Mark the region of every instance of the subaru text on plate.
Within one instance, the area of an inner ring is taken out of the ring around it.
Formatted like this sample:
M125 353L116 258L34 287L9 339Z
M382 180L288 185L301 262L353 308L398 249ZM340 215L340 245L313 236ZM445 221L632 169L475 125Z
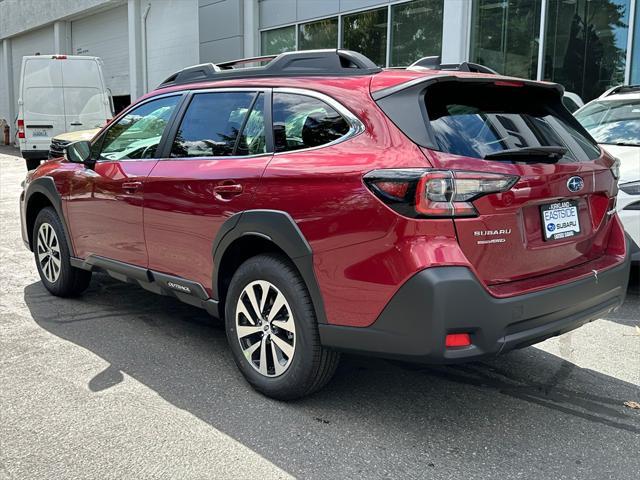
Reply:
M95 269L200 307L223 319L233 357L248 382L264 394L284 400L314 393L332 377L341 350L426 363L452 363L474 360L526 346L568 331L605 314L623 303L629 271L627 241L615 210L617 166L562 105L562 89L559 85L497 76L478 64L435 65L423 60L406 69L383 70L358 53L342 50L290 52L273 57L191 67L177 73L121 114L90 141L73 143L64 158L50 160L28 174L21 200L23 238L34 254L42 282L56 296L81 294ZM264 66L237 68L244 62L263 62Z

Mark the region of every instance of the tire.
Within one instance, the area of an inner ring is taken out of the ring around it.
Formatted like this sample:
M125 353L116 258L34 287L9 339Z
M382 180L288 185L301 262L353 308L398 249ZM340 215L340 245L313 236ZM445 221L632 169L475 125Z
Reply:
M39 165L40 165L41 161L40 159L25 159L26 166L28 171L36 169Z
M39 212L34 225L33 240L34 255L40 278L45 287L51 294L61 297L67 297L79 295L88 287L92 276L91 272L73 267L70 263L70 252L61 222L53 207L46 207Z
M294 266L286 257L276 254L263 254L251 258L243 263L233 275L225 304L226 333L235 362L245 378L253 388L267 396L281 400L291 400L311 394L325 385L333 376L339 360L339 353L323 348L320 342L315 313L306 285ZM252 324L256 317L249 294L252 288L254 293L257 309L262 311L261 319ZM268 291L266 300L262 300L264 291ZM278 311L272 311L275 305ZM239 326L242 330L238 336Z

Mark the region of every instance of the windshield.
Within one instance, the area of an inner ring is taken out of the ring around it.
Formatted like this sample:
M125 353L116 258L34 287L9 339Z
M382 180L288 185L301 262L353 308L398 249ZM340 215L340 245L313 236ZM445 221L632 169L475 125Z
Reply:
M627 144L640 146L640 100L608 100L592 102L575 115L578 120L600 144Z
M540 147L555 147L563 152L561 162L579 162L592 160L600 156L599 149L580 126L562 106L557 94L535 87L504 87L487 84L442 82L428 89L425 98L430 125L439 149L445 152L476 158L491 158L504 151L506 157L512 151L533 152Z

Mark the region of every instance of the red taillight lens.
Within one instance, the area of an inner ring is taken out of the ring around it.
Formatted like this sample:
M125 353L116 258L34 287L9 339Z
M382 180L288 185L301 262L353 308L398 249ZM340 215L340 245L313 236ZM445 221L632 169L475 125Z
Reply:
M368 173L364 178L365 182L378 197L393 209L406 216L421 217L461 217L476 216L477 212L471 201L484 195L508 191L518 180L518 176L491 173L449 170L407 169L391 169L389 170L378 170Z
M469 333L456 333L454 334L447 334L445 338L445 346L446 348L471 346L471 339Z
M20 119L17 120L18 138L22 139L26 138L25 137L24 120Z

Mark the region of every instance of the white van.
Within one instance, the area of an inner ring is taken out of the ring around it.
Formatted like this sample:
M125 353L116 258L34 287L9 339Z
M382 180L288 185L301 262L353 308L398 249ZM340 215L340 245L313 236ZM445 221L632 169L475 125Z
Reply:
M22 61L17 123L18 139L21 152L29 170L37 167L42 159L47 158L52 137L65 132L90 129L103 126L107 120L113 117L113 108L110 94L105 84L102 71L102 62L100 58L87 56L40 55L38 56L25 56Z

